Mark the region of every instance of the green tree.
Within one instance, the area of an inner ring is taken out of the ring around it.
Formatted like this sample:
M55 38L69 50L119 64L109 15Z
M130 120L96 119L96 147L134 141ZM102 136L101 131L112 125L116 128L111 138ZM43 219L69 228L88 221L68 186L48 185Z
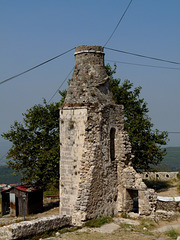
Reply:
M43 105L39 104L32 107L23 114L24 118L22 124L15 121L8 132L3 134L2 136L13 144L8 153L8 158L13 160L8 161L8 166L17 172L23 175L22 181L26 184L29 184L46 188L51 184L53 186L58 187L59 177L59 107L64 101L67 92L66 90L58 93L60 93L62 97L60 103L55 103L47 104L45 100ZM137 171L150 170L152 165L156 165L161 162L166 152L161 146L166 144L168 135L167 132L159 132L158 130L152 131L153 125L148 115L147 103L140 97L141 86L133 89L133 84L126 80L122 82L120 79L113 78L116 68L113 71L109 64L106 67L110 80L111 89L116 103L124 105L125 123L125 130L128 132L130 141L132 145L132 152L135 157L133 159L133 165Z
M59 177L59 103L55 103L47 104L45 100L43 105L39 104L34 106L28 110L23 114L24 118L22 123L15 121L8 132L2 134L2 138L3 137L13 143L8 153L8 159L13 159L7 162L8 166L17 172L23 174L22 183L27 184L38 186L45 189L50 183L53 186L58 187Z
M152 170L153 165L159 164L163 159L166 154L166 149L161 147L166 144L168 140L168 135L166 131L161 132L158 130L152 130L153 126L151 119L148 115L149 110L148 109L147 104L144 100L140 98L141 87L137 87L133 89L133 84L128 80L122 81L119 79L113 78L113 75L116 71L116 64L114 70L109 65L106 66L107 73L110 78L110 86L116 103L124 105L125 125L125 129L128 133L129 137L132 147L132 152L134 156L133 161L133 167L138 171L148 170Z

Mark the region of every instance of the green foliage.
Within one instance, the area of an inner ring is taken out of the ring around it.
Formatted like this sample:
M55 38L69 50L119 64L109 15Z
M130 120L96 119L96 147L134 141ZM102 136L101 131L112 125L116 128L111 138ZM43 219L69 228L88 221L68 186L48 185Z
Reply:
M67 93L67 90L62 90L64 91L59 91L60 96L61 94L60 106L63 104Z
M128 212L122 212L121 215L121 217L127 219L131 217L126 213Z
M113 71L109 64L106 67L107 73L110 77L110 86L116 103L124 105L125 129L128 133L129 137L132 147L132 152L134 156L133 160L133 164L134 168L138 171L146 170L146 171L151 169L151 164L156 165L160 163L166 154L166 150L160 147L162 145L166 145L168 136L167 132L161 132L158 130L153 131L152 129L153 125L149 116L148 115L149 109L148 111L147 104L142 97L142 100L140 97L141 87L137 87L133 89L133 84L128 80L123 81L123 82L119 79L114 79L113 76L116 70L116 65Z
M2 134L2 138L3 137L13 143L8 153L8 158L13 159L7 162L8 166L17 172L22 174L22 179L23 183L29 185L33 185L44 188L50 183L55 186L58 186L59 178L59 103L55 103L47 104L45 100L43 105L39 104L34 106L28 110L23 114L24 118L22 123L15 121L8 132Z
M180 169L180 147L167 147L166 150L167 150L167 154L164 158L162 163L165 167L169 169L169 171L179 171Z
M176 238L180 235L179 234L175 229L171 228L170 230L165 233L165 234L173 239L178 239Z
M177 175L177 177L180 181L180 170Z
M101 216L103 217L98 217L98 218L87 221L85 224L86 227L101 227L103 225L107 223L109 223L113 221L112 218L108 217L105 217Z
M180 195L180 182L177 187L177 189Z
M12 146L8 153L8 159L13 159L8 161L8 166L14 170L18 175L19 173L23 176L22 180L24 184L34 185L46 189L50 182L53 186L58 187L59 179L59 107L64 101L67 92L66 90L58 93L60 93L62 97L60 103L47 104L45 100L43 105L39 104L32 107L23 114L24 118L22 123L15 121L8 132L1 135L3 137L11 142ZM140 99L141 86L132 90L133 84L126 80L122 83L120 79L114 79L113 75L116 71L116 65L113 71L108 64L106 68L109 76L111 89L116 103L124 105L125 123L125 130L128 132L130 141L132 145L132 152L135 157L133 159L133 166L138 170L150 170L152 165L156 165L162 161L163 157L166 153L166 150L161 148L161 145L165 145L167 140L167 132L152 131L153 124L152 124L148 115L147 103L144 102L144 99Z
M50 184L48 184L46 189L43 193L43 196L46 197L48 195L59 195L59 188L57 188L57 187Z

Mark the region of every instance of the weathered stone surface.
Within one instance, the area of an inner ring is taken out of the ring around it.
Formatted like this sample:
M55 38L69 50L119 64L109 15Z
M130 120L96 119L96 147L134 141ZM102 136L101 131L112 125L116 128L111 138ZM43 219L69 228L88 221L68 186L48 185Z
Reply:
M178 172L143 172L141 175L141 176L143 179L152 180L156 180L167 181L175 179L177 179L177 176Z
M114 104L111 92L109 88L109 81L104 64L104 57L103 48L99 46L83 46L76 47L75 58L75 67L74 71L63 107L60 110L60 143L61 141L60 154L61 158L60 165L60 215L72 215L72 222L79 225L82 221L102 215L111 216L119 212L126 211L131 211L135 206L135 201L139 199L138 206L139 214L148 215L155 211L156 195L153 190L149 190L143 182L141 177L131 166L132 155L131 148L127 132L124 131L124 106Z
M11 240L38 234L46 231L51 230L62 227L66 226L71 225L71 217L62 217L55 215L53 216L52 216L41 218L35 220L22 222L13 224L6 226L0 228L0 240Z
M180 210L180 201L162 201L158 200L157 203L157 210L163 210L167 211L168 208L168 211L174 211L179 212Z

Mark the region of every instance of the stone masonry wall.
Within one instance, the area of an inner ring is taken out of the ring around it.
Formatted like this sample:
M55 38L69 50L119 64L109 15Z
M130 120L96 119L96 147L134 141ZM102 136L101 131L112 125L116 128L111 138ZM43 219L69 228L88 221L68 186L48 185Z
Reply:
M127 209L130 210L130 206L133 206L134 196L139 197L139 213L147 215L152 213L155 208L156 196L152 190L148 189L142 181L141 176L130 166L132 158L131 147L127 134L124 130L124 111L122 105L116 105L113 100L111 92L109 88L109 79L104 66L104 55L102 46L80 46L76 48L75 57L75 66L73 74L64 104L60 110L60 140L61 144L60 149L60 215L72 215L72 222L79 225L82 221L102 215L112 215Z
M85 150L84 148L85 134L85 124L87 120L87 107L67 108L67 107L60 111L60 133L61 131L60 138L61 157L60 166L60 216L67 215L72 216L77 198L77 193L79 188L80 174L80 166L83 154Z
M157 180L166 181L170 180L177 179L177 176L178 172L143 172L141 175L143 179L152 180Z
M32 235L36 235L40 233L42 233L46 231L55 229L71 225L71 217L62 217L55 215L53 216L51 216L38 219L30 221L26 221L18 223L13 224L6 226L0 228L0 240L8 240L19 239L31 236Z
M129 199L128 198L128 192L132 193L136 191L137 193L139 213L141 215L148 215L153 214L156 210L157 199L157 195L153 189L149 189L145 184L142 179L140 174L137 173L132 166L126 166L121 162L118 167L118 184L119 182L118 188L119 198L118 196L119 211L129 211L133 210L129 208L128 203Z
M157 203L157 210L173 211L178 212L180 211L180 201L162 201L158 200Z
M116 205L117 203L117 163L116 159L118 158L118 146L117 148L118 141L116 141L117 135L115 138L115 148L117 151L117 153L115 149L115 159L112 161L110 158L110 131L112 127L116 129L116 136L118 133L123 127L123 117L119 119L119 116L123 116L122 111L122 106L108 105L102 108L90 109L88 111L88 120L87 124L85 137L86 141L85 146L86 152L82 161L81 175L81 179L80 186L78 194L78 199L77 203L75 207L75 212L74 216L82 215L80 216L84 219L94 218L100 215L112 215L117 213Z

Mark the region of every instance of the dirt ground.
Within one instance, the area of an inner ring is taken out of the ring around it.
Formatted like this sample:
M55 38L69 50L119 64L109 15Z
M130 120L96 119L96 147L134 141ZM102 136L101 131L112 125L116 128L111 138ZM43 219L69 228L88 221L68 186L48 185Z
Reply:
M138 240L170 240L177 239L177 236L180 236L180 216L174 216L174 218L170 220L167 220L156 222L154 220L146 219L130 219L114 218L114 222L104 225L100 228L88 228L84 227L81 229L74 232L61 233L61 232L54 233L54 237L44 238L47 240L51 240L55 239L60 240L95 240L93 239L102 240L131 240L129 239ZM158 194L160 196L170 196L175 197L180 195L177 190L177 182L173 182L170 188L159 191Z
M114 221L99 228L91 228L83 227L82 229L72 232L68 232L64 233L60 232L62 231L56 232L50 235L42 236L34 239L42 239L51 240L55 239L60 240L95 240L93 239L102 240L131 240L129 239L138 240L170 240L177 239L177 236L180 236L180 216L176 216L170 221L166 220L166 221L155 222L154 220L150 219L143 219L135 218L131 215L131 219L127 218L123 218L117 217L113 219ZM30 220L51 215L58 215L59 211L58 202L54 202L54 203L46 201L44 211L40 213L26 217L26 220ZM176 187L177 183L173 183L171 187L158 193L159 196L179 196L180 194L177 192ZM6 225L24 220L22 217L13 218L9 216L4 217L0 217L0 226ZM66 231L63 229L64 232Z
M134 220L135 224L129 221L129 219L121 219L126 221L122 223L119 217L117 222L115 218L113 223L106 224L99 228L87 228L85 227L81 229L74 232L68 233L64 233L56 232L53 237L45 238L47 240L51 240L55 239L60 240L95 240L93 239L102 240L128 240L132 239L137 240L170 240L177 239L177 236L180 236L180 219L170 222L166 222L163 227L164 227L163 232L162 229L161 223L155 223L151 220L145 221L147 220Z
M177 189L178 182L174 181L175 182L171 182L170 187L166 189L164 189L157 191L159 197L160 196L164 196L173 197L180 196L180 194Z

